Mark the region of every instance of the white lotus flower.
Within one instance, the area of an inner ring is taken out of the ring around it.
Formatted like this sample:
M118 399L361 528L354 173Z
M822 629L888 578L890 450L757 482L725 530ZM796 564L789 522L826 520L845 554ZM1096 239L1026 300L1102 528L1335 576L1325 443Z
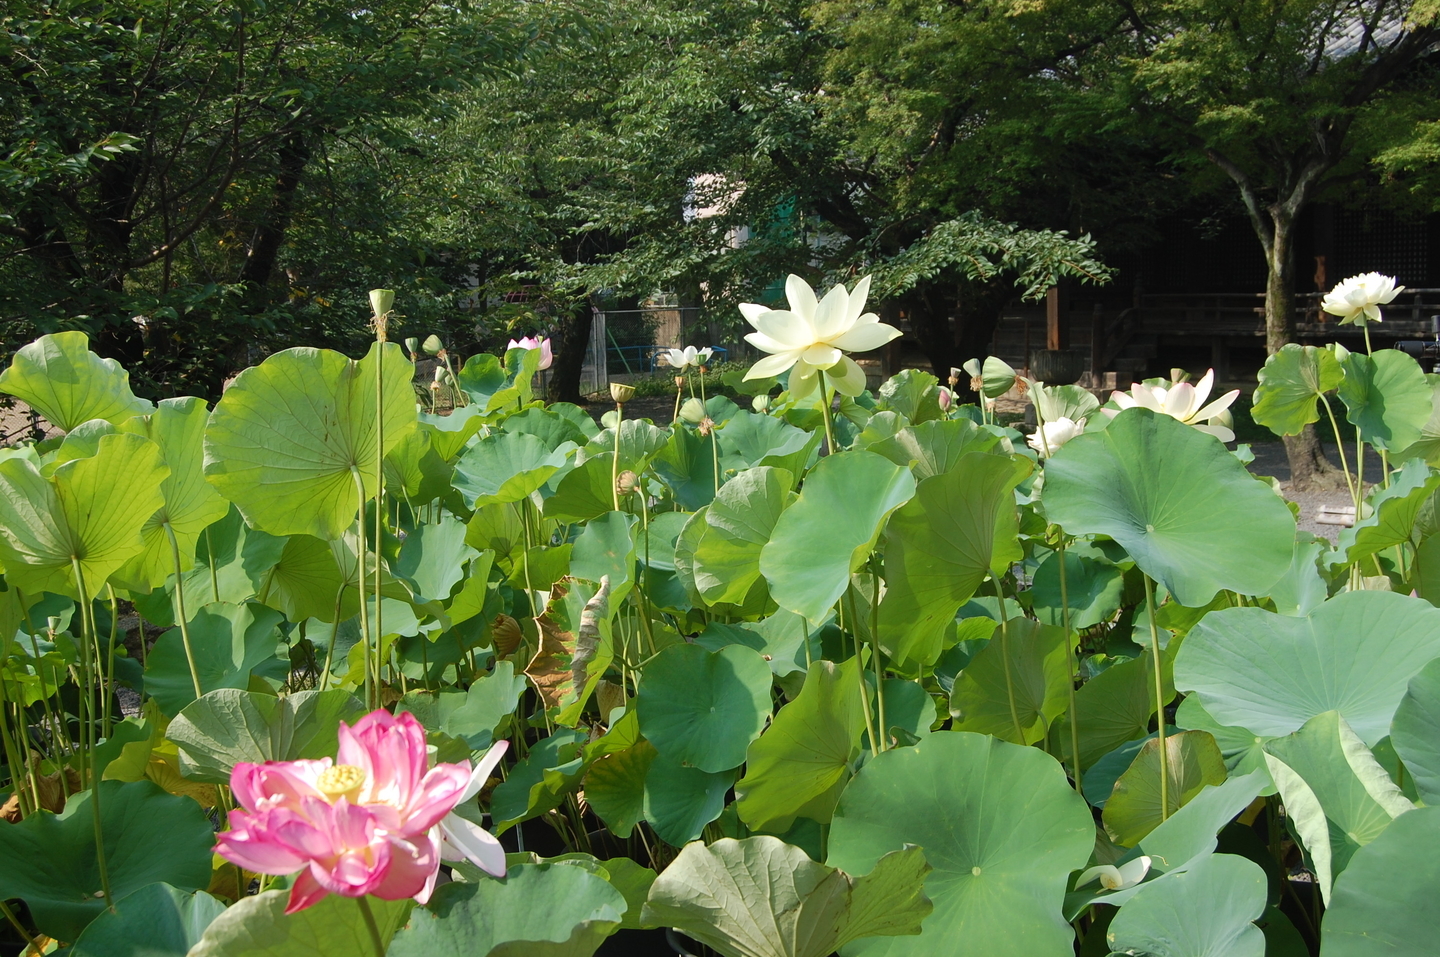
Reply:
M1075 885L1077 889L1097 879L1105 890L1112 891L1122 890L1134 886L1143 880L1151 866L1151 858L1147 856L1140 856L1118 867L1111 865L1101 865L1087 869L1079 877Z
M450 861L469 860L492 875L502 876L506 873L505 852L497 837L451 810L440 822L442 859ZM503 739L494 743L475 765L459 803L463 804L470 801L479 793L506 751L509 742Z
M757 331L744 337L755 347L770 354L751 367L745 379L773 377L793 368L788 389L796 399L809 394L818 384L820 371L828 372L828 380L840 394L858 396L865 388L865 374L845 352L871 352L902 334L898 329L880 322L876 313L862 313L870 285L870 276L860 279L850 293L838 283L818 303L813 289L801 278L791 274L785 283L789 310L778 310L747 302L740 306L743 315Z
M1087 419L1083 418L1077 422L1067 417L1061 417L1053 421L1046 422L1029 437L1026 443L1043 457L1052 454L1072 438L1083 433Z
M683 370L691 366L699 367L707 364L713 353L713 349L708 347L698 349L694 346L688 346L682 349L674 348L663 350L660 354L668 363L671 367L678 371Z
M1140 407L1172 417L1199 430L1216 436L1223 442L1232 442L1235 436L1232 430L1212 421L1228 409L1239 394L1239 390L1233 390L1206 404L1214 379L1213 368L1195 385L1185 382L1152 386L1141 383L1133 385L1130 393L1112 392L1112 400L1120 409L1101 409L1110 419L1126 408Z
M1347 278L1339 283L1324 297L1321 306L1325 312L1341 317L1341 324L1371 321L1380 322L1382 317L1379 306L1389 304L1405 287L1395 285L1395 278L1371 272Z

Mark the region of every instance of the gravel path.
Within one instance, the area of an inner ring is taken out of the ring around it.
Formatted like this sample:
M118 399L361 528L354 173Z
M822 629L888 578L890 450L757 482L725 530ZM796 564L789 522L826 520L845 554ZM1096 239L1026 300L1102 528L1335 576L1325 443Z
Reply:
M1348 506L1352 503L1348 492L1343 488L1333 492L1311 492L1293 491L1288 488L1290 472L1283 444L1277 441L1251 444L1255 459L1249 467L1254 474L1274 477L1280 481L1286 498L1300 504L1299 528L1335 541L1341 526L1317 523L1315 519L1322 506ZM1382 477L1378 455L1367 456L1365 475L1366 485L1381 481ZM1336 459L1333 448L1327 448L1327 456L1334 465Z

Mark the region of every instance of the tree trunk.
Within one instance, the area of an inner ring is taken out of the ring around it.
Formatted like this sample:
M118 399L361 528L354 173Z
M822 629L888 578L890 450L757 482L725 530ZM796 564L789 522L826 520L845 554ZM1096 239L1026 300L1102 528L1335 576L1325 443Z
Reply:
M1267 354L1273 355L1294 339L1294 218L1272 209L1271 213L1272 231L1267 256L1268 271L1265 309ZM1325 457L1313 425L1307 425L1298 435L1282 437L1290 469L1290 489L1295 490L1331 490L1343 487L1345 478Z
M592 332L593 314L590 303L585 303L564 314L558 327L553 346L554 357L548 388L548 398L553 402L568 402L584 405L585 400L580 391L580 379L586 352Z
M253 306L262 307L268 303L268 287L292 217L295 200L304 170L310 158L310 148L302 133L294 132L284 140L277 154L277 172L270 204L263 218L257 225L244 263L237 279L248 287L247 292Z

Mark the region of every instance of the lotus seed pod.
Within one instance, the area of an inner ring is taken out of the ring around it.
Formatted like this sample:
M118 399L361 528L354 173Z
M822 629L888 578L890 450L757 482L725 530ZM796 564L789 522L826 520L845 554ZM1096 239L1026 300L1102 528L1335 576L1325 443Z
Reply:
M634 471L626 470L618 474L616 481L616 492L621 496L627 496L635 491L638 485L638 477Z
M437 366L434 371L433 379L436 384L440 383L444 381L446 376L446 369L442 366Z
M419 348L419 340L415 337L407 337L404 342L407 351L413 358L417 355Z
M682 404L680 412L680 418L687 423L693 425L698 425L705 416L706 411L705 406L698 398L691 397Z
M517 620L507 614L501 614L496 616L492 624L492 637L497 657L504 658L510 655L519 647L522 637L522 630Z
M442 343L438 336L431 334L424 339L423 348L426 353L433 356L441 352L444 348Z
M609 385L611 397L618 405L622 405L634 397L635 391L635 386L626 383L612 382Z
M770 397L767 393L753 396L751 404L754 412L763 414L767 411L770 401Z
M384 316L392 311L395 295L394 290L382 289L374 289L369 292L370 301L374 315L378 318Z
M674 383L677 389L683 388L685 381L685 377L682 375L676 375L674 378Z

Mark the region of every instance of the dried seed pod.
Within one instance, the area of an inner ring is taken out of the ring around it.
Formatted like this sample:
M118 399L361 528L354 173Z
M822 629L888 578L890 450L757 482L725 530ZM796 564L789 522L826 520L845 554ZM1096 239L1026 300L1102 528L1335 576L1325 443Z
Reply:
M499 614L492 623L492 636L495 649L498 658L506 658L519 647L522 637L522 630L517 620L507 614Z
M597 685L595 693L597 705L599 709L602 720L608 720L610 715L615 709L625 707L627 703L627 696L624 689L620 684L606 680L601 680Z

